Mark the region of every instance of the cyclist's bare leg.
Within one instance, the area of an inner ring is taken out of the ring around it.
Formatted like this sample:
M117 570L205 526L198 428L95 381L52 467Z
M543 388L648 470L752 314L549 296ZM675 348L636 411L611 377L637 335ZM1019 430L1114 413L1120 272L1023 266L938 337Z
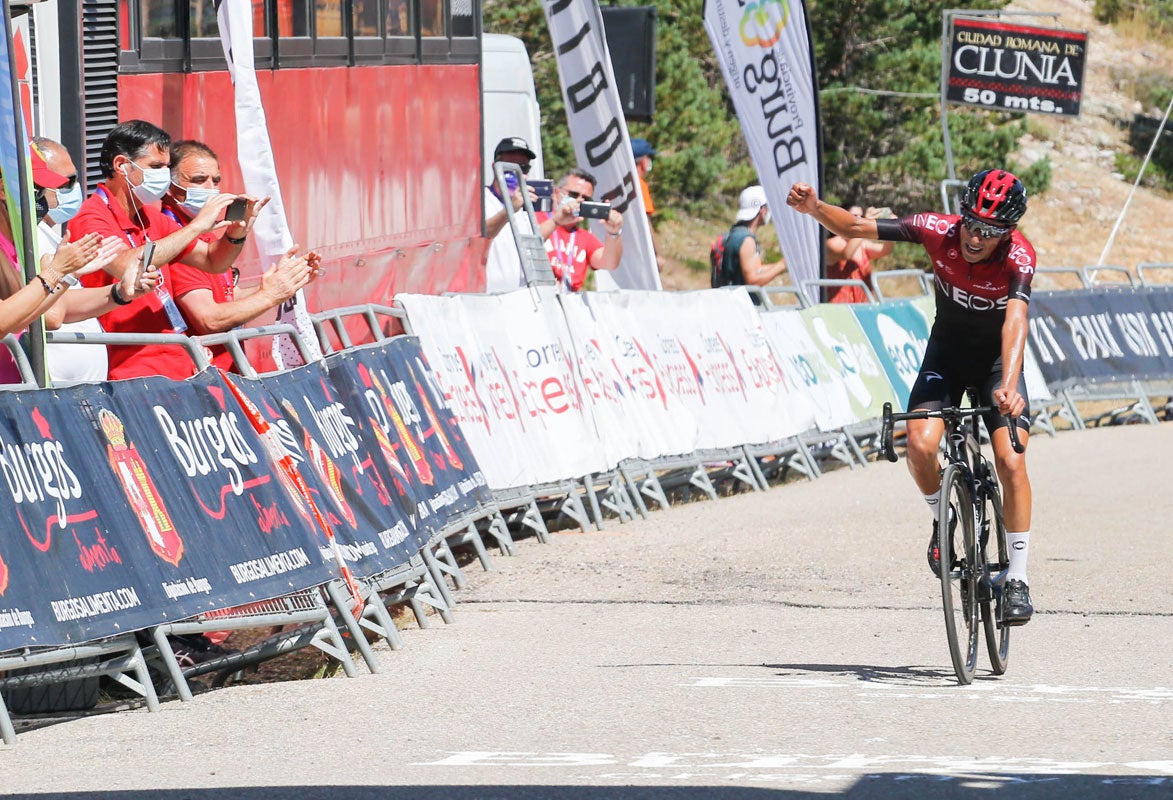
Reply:
M993 433L992 440L997 474L1003 490L1005 527L1009 532L1029 531L1031 526L1032 494L1026 466L1026 453L1016 454L1011 445L1008 428L1000 427ZM1029 433L1019 427L1018 432L1019 440L1025 449L1029 439Z
M924 419L922 420L908 420L907 425L907 458L908 468L922 494L931 495L940 490L941 482L940 465L938 453L945 426L942 419Z

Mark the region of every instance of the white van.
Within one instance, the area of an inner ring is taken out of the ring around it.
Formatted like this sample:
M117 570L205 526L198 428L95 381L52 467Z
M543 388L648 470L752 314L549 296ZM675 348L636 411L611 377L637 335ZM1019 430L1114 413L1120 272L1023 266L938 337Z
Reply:
M541 136L541 116L536 94L531 64L524 43L515 36L486 33L483 37L482 65L483 165L484 185L492 180L493 149L503 138L521 136L536 154L527 178L544 178Z

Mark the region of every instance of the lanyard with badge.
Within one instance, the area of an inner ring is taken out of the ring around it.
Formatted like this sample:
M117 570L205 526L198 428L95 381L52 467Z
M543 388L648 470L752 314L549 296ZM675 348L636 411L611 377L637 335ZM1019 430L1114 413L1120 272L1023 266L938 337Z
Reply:
M565 241L564 249L559 242L555 241L555 251L562 266L561 284L566 292L573 292L573 281L575 250L575 241L577 233L576 228Z
M158 282L153 290L157 297L169 321L171 328L177 333L183 333L187 328L187 324L174 300L166 286L166 273L160 268ZM99 186L95 192L113 213L113 209L109 198L104 188ZM124 235L133 249L139 246L135 241L133 235L133 229L124 229ZM145 245L152 242L144 226L141 230ZM141 268L145 270L149 262L145 260ZM141 217L142 212L137 212Z

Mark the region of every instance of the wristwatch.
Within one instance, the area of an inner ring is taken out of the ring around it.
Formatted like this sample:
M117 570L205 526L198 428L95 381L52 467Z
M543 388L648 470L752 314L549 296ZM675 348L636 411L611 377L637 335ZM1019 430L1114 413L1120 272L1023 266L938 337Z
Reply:
M61 279L60 283L65 285L67 288L71 288L80 284L80 280L73 274L68 274Z

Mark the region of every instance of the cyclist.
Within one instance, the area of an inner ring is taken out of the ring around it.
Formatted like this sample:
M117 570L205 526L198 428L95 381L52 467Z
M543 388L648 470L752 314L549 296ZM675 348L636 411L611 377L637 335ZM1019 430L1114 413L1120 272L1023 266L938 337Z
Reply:
M1031 510L1031 491L1024 455L1013 452L1004 415L1010 415L1018 426L1020 442L1025 446L1029 437L1029 404L1022 368L1027 332L1027 309L1036 261L1034 248L1016 228L1028 205L1024 184L1006 170L988 169L971 177L961 198L961 214L920 213L897 219L869 219L821 201L811 186L796 182L789 191L787 203L841 237L921 243L932 260L936 290L936 317L921 367L908 399L909 410L934 410L959 404L967 386L979 389L983 403L995 406L999 413L984 417L993 445L997 472L1005 493L1004 515L1009 553L1009 568L1003 596L1003 618L1009 625L1025 625L1033 615L1027 571ZM935 518L927 558L935 575L940 558L936 519L942 485L938 453L945 426L940 418L908 421L908 467Z

